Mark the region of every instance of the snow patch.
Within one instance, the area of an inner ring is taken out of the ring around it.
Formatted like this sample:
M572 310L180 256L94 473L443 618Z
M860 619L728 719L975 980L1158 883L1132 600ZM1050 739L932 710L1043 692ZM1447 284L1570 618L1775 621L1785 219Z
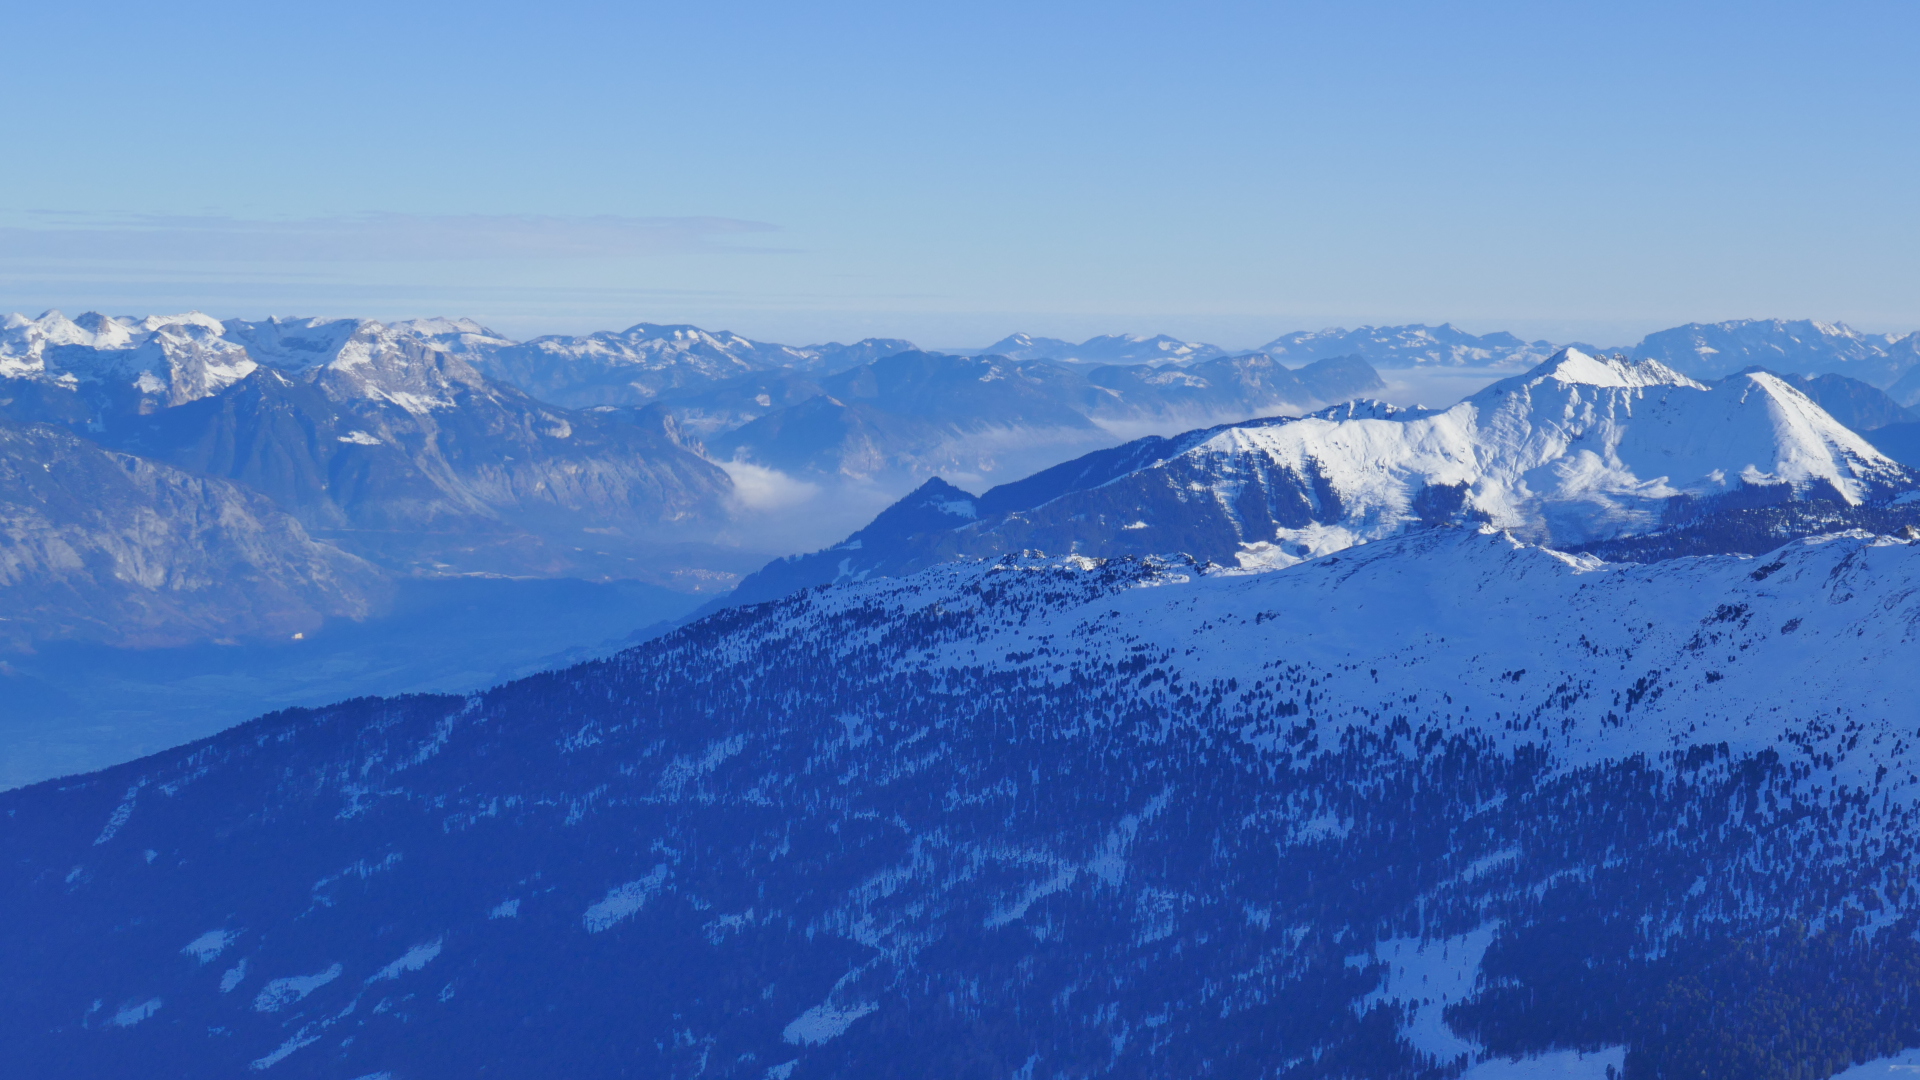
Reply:
M398 979L404 973L420 971L442 952L442 940L437 939L432 942L412 947L404 955L387 965L365 980L368 984L378 981Z
M605 898L589 907L583 915L584 928L591 934L606 930L640 911L648 900L666 881L669 871L667 864L659 864L646 877L612 888Z
M1362 999L1357 1008L1362 1014L1376 1004L1396 1002L1414 1009L1401 1031L1408 1044L1444 1063L1479 1053L1480 1045L1453 1032L1441 1017L1445 1007L1468 997L1474 991L1482 959L1495 934L1498 924L1489 924L1463 935L1436 941L1405 938L1383 940L1374 945L1373 958L1389 967L1381 987Z
M201 964L209 963L220 955L238 936L235 932L222 929L208 931L180 949L182 953L193 956Z
M302 1028L272 1052L250 1063L250 1067L256 1071L263 1071L277 1064L298 1050L319 1040L321 1031Z
M119 1009L109 1023L119 1027L130 1027L148 1018L160 1009L163 1003L160 998L153 998L141 1003L126 1005Z
M107 823L93 842L95 846L103 845L112 839L130 818L135 807L136 799L145 782L144 780L128 788L121 804L112 812Z
M951 500L930 504L932 508L939 511L945 515L969 519L973 519L977 517L976 505L970 500Z
M1591 1052L1568 1050L1550 1052L1518 1059L1493 1058L1473 1066L1464 1073L1461 1080L1611 1080L1624 1074L1625 1047L1613 1047Z
M844 1033L853 1022L877 1010L877 1003L863 1002L848 1006L839 1006L827 1003L815 1006L787 1025L783 1032L783 1038L787 1043L799 1045L820 1045Z
M1830 1080L1899 1080L1903 1078L1920 1077L1920 1049L1907 1049L1898 1054L1857 1065L1834 1075Z
M257 995L254 1002L254 1010L262 1012L274 1012L288 1005L303 999L321 987L337 979L343 971L342 965L336 962L325 971L311 975L287 977L270 981Z

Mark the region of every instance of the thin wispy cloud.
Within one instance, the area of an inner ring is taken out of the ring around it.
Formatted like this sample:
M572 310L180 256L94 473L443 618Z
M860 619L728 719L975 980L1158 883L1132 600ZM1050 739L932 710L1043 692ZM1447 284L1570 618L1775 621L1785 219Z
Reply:
M114 217L41 212L24 224L0 226L0 260L25 259L247 263L468 261L508 259L597 259L697 253L755 253L773 249L739 243L738 238L777 231L777 225L722 217L654 217L519 215L428 215L389 213L286 219L249 219L223 216L131 215Z

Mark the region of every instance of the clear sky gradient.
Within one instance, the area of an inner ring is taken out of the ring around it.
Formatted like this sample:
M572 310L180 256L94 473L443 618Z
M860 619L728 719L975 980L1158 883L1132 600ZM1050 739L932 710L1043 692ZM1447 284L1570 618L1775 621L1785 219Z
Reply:
M979 345L1015 330L1073 338L1129 330L1251 346L1287 329L1420 320L1612 345L1684 320L1766 316L1842 319L1872 331L1920 329L1920 4L1899 3L1071 3L861 4L669 3L79 3L11 8L0 82L13 147L0 171L0 308L266 314L471 315L516 335L683 320L788 342L896 334L933 346Z

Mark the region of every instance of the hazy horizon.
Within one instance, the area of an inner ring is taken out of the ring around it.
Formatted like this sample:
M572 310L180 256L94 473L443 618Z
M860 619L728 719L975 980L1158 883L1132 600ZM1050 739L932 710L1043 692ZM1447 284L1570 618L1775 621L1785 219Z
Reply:
M142 308L83 302L0 305L0 314L16 312L33 318L54 310L72 318L90 310L117 317L183 314L194 310L223 320L281 318L370 318L388 322L412 319L468 318L508 338L522 341L545 335L584 335L606 331L621 331L643 322L659 325L689 324L714 333L732 332L757 341L800 346L874 338L902 338L930 351L977 351L1016 333L1079 342L1107 334L1165 335L1233 350L1251 350L1289 333L1368 326L1449 325L1477 336L1506 331L1528 341L1545 340L1560 344L1586 344L1604 349L1629 348L1649 333L1688 323L1712 323L1741 318L1843 322L1862 333L1904 335L1920 326L1869 325L1805 314L1771 314L1687 319L1677 323L1564 323L1536 324L1471 321L1441 317L1392 320L1375 316L1273 324L1270 330L1222 322L1223 334L1183 333L1159 323L1107 327L1089 318L1066 323L1063 330L1014 323L1007 329L966 340L931 338L868 322L812 317L783 320L769 317L728 322L692 320L648 315L595 322L585 319L493 318L453 309L316 310L245 308L236 311L212 309L212 305L187 303Z
M325 16L205 2L154 9L116 1L18 12L15 38L55 46L21 51L0 75L0 93L28 120L0 189L0 307L155 311L195 306L215 314L469 315L516 337L678 321L784 342L897 335L934 348L978 347L1014 331L1079 340L1106 332L1160 333L1244 348L1294 329L1423 322L1612 346L1684 321L1809 316L1883 333L1920 329L1920 209L1910 190L1920 155L1919 74L1905 56L1920 10L1884 2L1820 11L1793 5L1247 5L977 5L945 11L846 3L802 12L764 3L692 7L338 5ZM88 53L80 80L68 42L140 42Z

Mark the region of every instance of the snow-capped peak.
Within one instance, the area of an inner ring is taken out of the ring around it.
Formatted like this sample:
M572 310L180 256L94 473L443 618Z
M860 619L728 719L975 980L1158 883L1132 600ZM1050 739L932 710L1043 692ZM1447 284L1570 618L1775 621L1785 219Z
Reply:
M1560 350L1544 362L1522 374L1494 384L1482 391L1479 396L1499 396L1520 385L1535 385L1548 379L1561 384L1621 388L1638 388L1660 386L1682 386L1700 390L1709 389L1704 385L1655 360L1632 360L1622 356L1597 357L1568 346Z
M448 318L443 316L400 321L390 324L397 329L432 337L447 335L469 335L488 338L510 343L510 339L506 339L470 318Z
M215 393L250 373L257 366L240 345L224 340L222 323L200 312L135 319L110 317L91 311L71 320L55 309L33 320L18 314L8 316L0 330L0 377L19 378L47 377L72 385L82 381L105 383L134 391L143 400L178 405Z
M0 326L0 377L19 378L40 374L44 371L44 354L47 347L70 344L92 344L94 335L56 310L50 310L35 319L20 313L9 314Z
M1597 357L1567 349L1524 375L1503 381L1444 411L1399 410L1358 402L1299 418L1258 420L1201 431L1167 442L1160 456L1143 470L1165 475L1139 490L1177 490L1184 522L1213 513L1192 507L1195 500L1217 502L1222 526L1238 535L1243 566L1279 566L1450 518L1483 521L1534 540L1576 544L1653 530L1734 497L1748 505L1802 498L1858 503L1913 488L1917 479L1781 379L1761 372L1705 386L1656 362ZM1266 491L1253 502L1250 485Z
M221 321L196 310L176 315L147 316L136 324L141 330L151 333L171 328L196 326L219 334L224 332L224 327Z

